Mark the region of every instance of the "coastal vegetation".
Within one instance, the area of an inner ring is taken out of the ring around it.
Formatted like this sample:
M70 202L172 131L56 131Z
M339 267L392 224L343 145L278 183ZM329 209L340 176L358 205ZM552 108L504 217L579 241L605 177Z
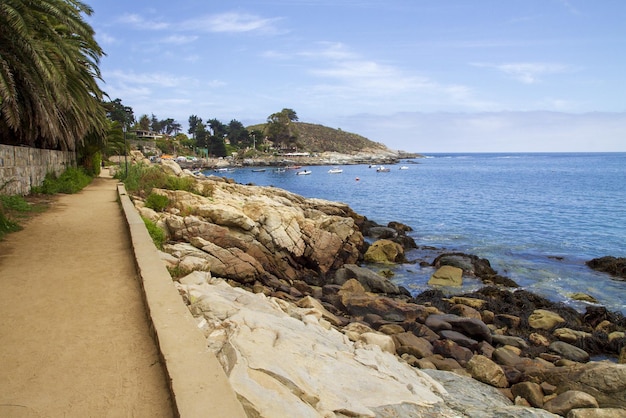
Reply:
M70 194L76 193L91 183L93 177L89 176L83 168L69 167L67 170L58 176L54 173L48 173L45 178L41 186L36 186L32 188L32 193L37 194L46 194L50 195L59 193Z

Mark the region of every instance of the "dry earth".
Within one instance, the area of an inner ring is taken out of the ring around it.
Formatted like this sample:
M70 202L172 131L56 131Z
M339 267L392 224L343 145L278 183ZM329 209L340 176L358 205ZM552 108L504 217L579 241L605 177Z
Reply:
M0 417L172 417L173 412L165 375L150 333L127 231L117 199L115 179L97 178L89 187L75 195L63 195L51 201L49 209L26 222L24 230L8 235L0 245Z

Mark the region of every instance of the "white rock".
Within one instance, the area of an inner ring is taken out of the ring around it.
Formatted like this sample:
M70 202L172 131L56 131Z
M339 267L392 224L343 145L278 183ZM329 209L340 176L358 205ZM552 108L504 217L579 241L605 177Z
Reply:
M222 347L213 347L228 374L234 390L261 416L287 416L310 417L333 416L335 410L345 414L365 417L374 415L373 408L406 403L425 408L441 402L440 394L445 393L443 387L419 370L399 361L397 357L380 349L377 344L358 348L339 332L333 329L328 330L318 325L316 316L306 314L310 310L291 306L289 310L301 310L304 321L297 319L283 310L285 302L217 283L199 304L204 315L220 319L229 336Z

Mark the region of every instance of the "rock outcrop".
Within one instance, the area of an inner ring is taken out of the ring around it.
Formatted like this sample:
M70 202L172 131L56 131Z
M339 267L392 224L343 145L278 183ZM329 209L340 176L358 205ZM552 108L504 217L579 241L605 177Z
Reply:
M317 281L345 264L355 264L361 257L365 243L358 224L364 219L351 210L347 205L318 199L308 199L276 188L236 185L216 176L197 181L197 190L205 192L208 196L177 190L154 189L153 192L167 197L171 205L166 212L150 213L152 220L164 226L170 241L189 243L197 249L192 256L206 259L210 271L219 276L243 283L259 280L265 284L277 279L286 281L301 280ZM179 251L176 246L166 246L168 252Z
M410 246L406 225L391 223L384 228L353 212L347 205L316 199L307 199L276 188L237 185L225 179L209 177L196 182L196 193L166 190L152 190L168 198L169 205L165 212L156 212L137 202L140 212L166 230L168 239L162 259L174 273L180 293L207 336L207 345L217 354L250 416L380 416L552 416L549 412L577 414L589 407L608 413L626 407L623 365L590 361L592 355L626 356L626 318L591 305L585 314L522 290L511 291L490 285L470 294L447 296L435 288L413 297L408 291L387 278L359 265L370 246L364 241L364 233L384 242L387 263L402 261L397 255ZM468 278L479 277L486 283L505 282L489 265L489 261L465 254L448 254L435 260L434 266L452 269Z
M610 274L618 278L626 280L626 257L621 257L619 258L611 256L607 256L603 257L597 258L591 260L586 263L589 267L595 270L605 272Z

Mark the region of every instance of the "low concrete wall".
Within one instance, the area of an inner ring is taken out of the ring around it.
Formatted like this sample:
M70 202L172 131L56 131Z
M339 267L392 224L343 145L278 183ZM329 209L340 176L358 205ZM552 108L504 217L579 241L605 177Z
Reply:
M32 187L42 185L45 177L48 172L53 172L58 175L65 171L68 167L76 166L76 156L75 152L50 150L26 147L20 147L5 145L0 145L0 193L10 195L26 195L30 193Z
M174 406L179 417L188 418L208 417L215 418L245 418L246 414L224 371L214 354L208 349L204 335L198 328L195 320L185 305L156 249L144 223L127 194L123 184L118 183L118 193L129 229L140 280L144 293L144 300L151 321L155 339L168 376Z

